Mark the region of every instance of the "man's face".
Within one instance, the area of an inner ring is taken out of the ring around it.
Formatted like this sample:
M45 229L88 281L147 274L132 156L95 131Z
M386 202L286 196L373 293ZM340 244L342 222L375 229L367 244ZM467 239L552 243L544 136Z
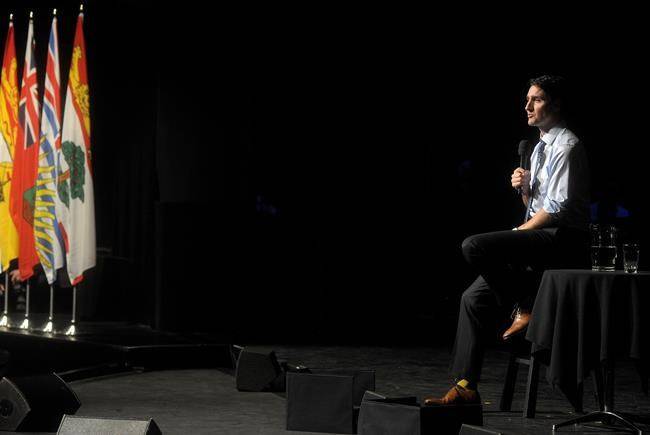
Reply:
M525 109L527 114L527 121L529 126L533 126L545 130L551 127L556 123L558 118L557 113L551 105L544 91L539 86L532 85L527 93Z

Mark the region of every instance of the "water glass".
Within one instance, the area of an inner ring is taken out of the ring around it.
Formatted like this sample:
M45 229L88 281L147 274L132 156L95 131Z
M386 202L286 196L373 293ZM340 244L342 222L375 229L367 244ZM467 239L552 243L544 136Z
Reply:
M627 243L623 245L623 255L624 271L627 273L637 273L638 269L639 257L639 245L636 243Z
M610 225L597 225L591 225L591 252L592 270L599 271L614 271L617 257L617 249L616 245L617 231L615 227Z

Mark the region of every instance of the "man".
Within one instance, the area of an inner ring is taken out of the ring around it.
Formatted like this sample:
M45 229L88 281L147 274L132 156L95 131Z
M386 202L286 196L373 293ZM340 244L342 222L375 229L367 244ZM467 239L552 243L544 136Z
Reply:
M462 295L451 369L456 384L443 398L425 397L425 404L454 404L481 403L477 388L483 360L484 343L491 335L500 317L517 305L512 326L502 335L505 340L525 332L542 271L549 268L581 267L589 262L588 246L589 194L588 167L585 152L576 135L567 128L565 123L566 87L563 77L545 75L529 81L525 107L529 126L539 129L539 138L531 156L531 169L516 168L511 176L512 187L519 190L526 208L524 223L512 230L473 235L464 240L462 246L464 258L480 275Z
M16 292L16 305L15 309L18 311L21 311L25 309L25 290L21 283L19 270L16 268L9 271L4 272L9 274L10 287L12 284L13 288ZM4 284L0 283L0 295L5 295L5 288ZM15 260L11 262L15 264Z

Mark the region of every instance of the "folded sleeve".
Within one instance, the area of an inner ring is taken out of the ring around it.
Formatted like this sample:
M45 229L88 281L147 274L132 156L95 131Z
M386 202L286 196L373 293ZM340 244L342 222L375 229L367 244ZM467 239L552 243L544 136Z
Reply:
M569 156L570 148L562 148L552 156L550 161L546 169L548 172L547 187L544 198L542 207L548 214L555 214L561 212L564 208L569 198L570 161Z

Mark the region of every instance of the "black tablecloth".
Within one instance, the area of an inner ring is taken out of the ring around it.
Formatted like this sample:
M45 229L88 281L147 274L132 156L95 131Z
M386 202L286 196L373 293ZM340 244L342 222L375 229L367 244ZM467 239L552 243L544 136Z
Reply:
M621 271L611 272L599 272L588 270L549 270L544 272L534 306L526 337L532 344L532 351L538 360L547 365L547 379L555 387L559 387L573 403L578 386L595 366L607 358L630 357L644 363L650 363L650 272L640 272L636 274L627 274Z

